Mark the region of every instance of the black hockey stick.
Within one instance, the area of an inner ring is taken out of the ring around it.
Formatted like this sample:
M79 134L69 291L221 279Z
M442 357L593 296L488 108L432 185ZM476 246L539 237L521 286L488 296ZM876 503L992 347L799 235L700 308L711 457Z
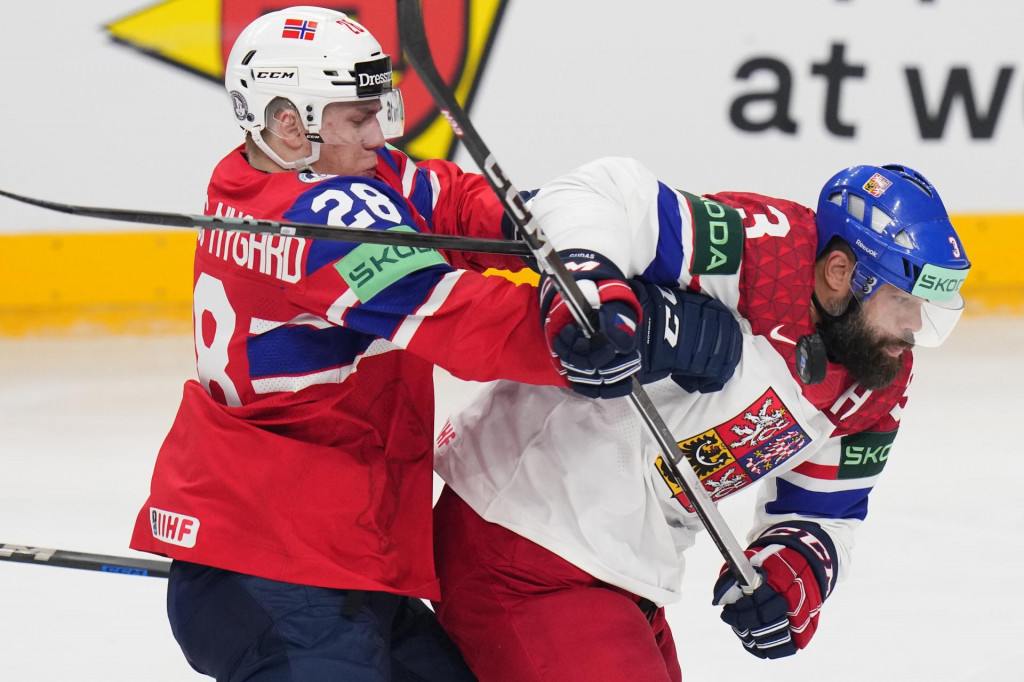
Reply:
M170 562L161 560L114 556L9 544L1 544L0 549L0 561L8 561L95 571L128 575L163 578L168 578Z
M367 230L358 228L244 218L234 218L81 206L60 203L24 196L0 189L0 195L20 202L63 213L117 221L176 227L221 229L252 233L351 242L366 243L521 256L531 256L531 250L522 242L401 231Z
M427 40L419 0L397 0L399 35L404 51L437 105L504 205L506 212L515 223L520 236L533 253L542 271L549 275L585 334L589 337L599 334L592 308L558 254L545 237L521 197L503 171L447 85L439 74L433 61ZM753 591L761 581L725 521L681 451L667 426L639 382L634 377L630 398L661 449L669 458L667 466L676 483L685 493L743 590L748 593Z

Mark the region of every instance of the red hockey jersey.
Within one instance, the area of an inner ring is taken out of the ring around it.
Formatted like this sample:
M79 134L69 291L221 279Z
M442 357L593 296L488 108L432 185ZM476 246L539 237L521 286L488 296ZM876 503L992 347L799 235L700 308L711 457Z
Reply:
M438 598L431 543L433 364L467 380L509 379L540 384L562 384L540 332L537 300L532 288L454 268L435 250L204 230L199 234L194 265L194 324L198 381L187 382L179 411L158 455L149 498L138 515L131 548L287 582ZM375 179L327 176L306 173L263 173L251 167L239 147L217 166L209 187L206 214L286 220L377 229L500 237L501 208L483 179L440 160L416 166L395 149L382 150ZM477 268L508 266L509 258L452 253L454 263Z

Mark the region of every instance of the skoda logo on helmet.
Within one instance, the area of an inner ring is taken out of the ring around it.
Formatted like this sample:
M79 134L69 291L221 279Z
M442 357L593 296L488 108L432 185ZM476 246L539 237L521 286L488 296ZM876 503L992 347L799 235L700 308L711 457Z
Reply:
M231 91L230 95L231 95L235 116L239 121L243 121L247 118L249 111L247 103L243 95L237 91Z

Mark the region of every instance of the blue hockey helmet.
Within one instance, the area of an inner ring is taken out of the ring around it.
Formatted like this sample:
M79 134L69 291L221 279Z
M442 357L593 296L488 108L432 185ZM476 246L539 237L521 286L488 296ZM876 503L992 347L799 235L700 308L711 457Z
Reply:
M943 203L933 185L920 173L902 165L864 166L846 168L831 178L822 189L817 207L818 256L836 236L853 250L857 260L851 283L855 299L865 305L888 284L903 293L901 304L913 303L919 320L908 326L892 318L896 313L893 302L874 304L889 306L888 330L915 345L936 346L946 338L959 318L964 305L960 290L970 268L964 247L950 221Z

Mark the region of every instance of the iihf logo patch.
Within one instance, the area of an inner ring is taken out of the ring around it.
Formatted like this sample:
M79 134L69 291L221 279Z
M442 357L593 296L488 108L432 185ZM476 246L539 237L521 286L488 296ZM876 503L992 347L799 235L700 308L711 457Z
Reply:
M161 541L187 548L191 548L195 546L197 534L201 523L197 518L163 510L150 506L150 523L153 537Z
M448 444L456 438L456 433L449 418L449 420L447 420L436 439L436 444L437 448L442 448Z

